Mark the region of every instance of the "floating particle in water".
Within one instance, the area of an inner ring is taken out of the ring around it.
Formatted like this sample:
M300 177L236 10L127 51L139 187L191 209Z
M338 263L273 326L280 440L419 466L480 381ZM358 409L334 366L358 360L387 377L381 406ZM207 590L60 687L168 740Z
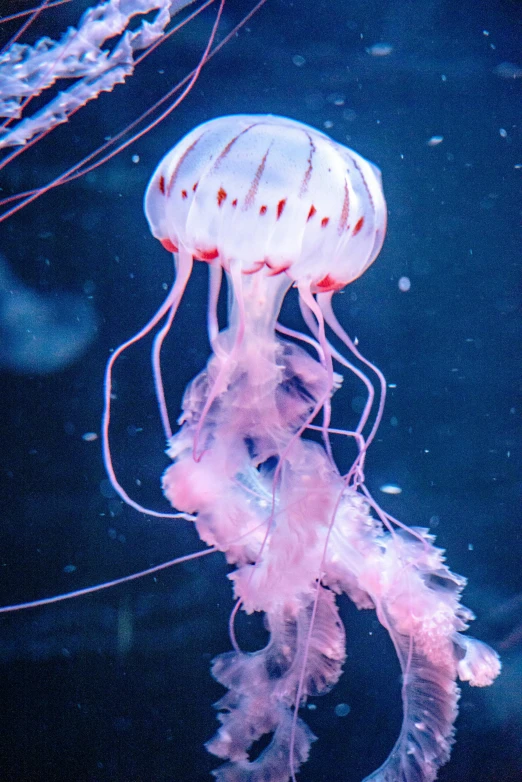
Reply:
M327 102L332 104L336 106L344 106L345 102L345 95L340 93L331 93L327 98Z
M87 442L91 442L97 440L98 438L98 434L94 432L88 432L82 435L82 439Z
M431 147L436 146L442 143L444 139L445 138L441 135L436 135L432 137L427 141L427 145Z
M390 55L393 51L393 47L391 44L380 42L382 43L377 43L366 49L367 53L375 57L384 57Z
M292 63L298 67L302 67L306 62L306 60L303 56L299 55L294 55L292 58Z
M350 713L351 709L349 705L345 703L341 703L337 704L334 711L335 711L336 716L340 717L344 717L348 715Z
M411 282L409 277L405 276L404 276L399 279L398 283L398 287L401 292L407 292L410 290L411 286Z
M396 484L385 484L380 487L380 491L387 494L392 495L397 495L402 493L402 488Z

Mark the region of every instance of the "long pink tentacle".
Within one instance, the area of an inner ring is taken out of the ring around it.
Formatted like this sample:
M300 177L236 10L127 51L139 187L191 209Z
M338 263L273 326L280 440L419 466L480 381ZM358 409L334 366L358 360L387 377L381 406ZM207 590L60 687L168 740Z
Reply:
M203 453L198 453L199 440L204 423L211 406L217 397L221 394L225 387L230 369L235 363L236 356L242 344L245 330L245 317L244 300L242 291L241 276L241 265L239 261L233 261L230 267L230 277L234 290L234 294L237 299L239 311L239 317L238 324L233 345L228 355L224 355L216 378L208 395L197 425L194 437L193 450L193 455L194 461L198 462L201 460Z
M94 593L156 573L178 564L197 559L219 550L215 547L203 550L179 557L149 568L142 571L99 584L54 596L32 601L0 607L0 613L7 613L30 608L35 608Z
M360 379L366 387L368 396L356 430L362 433L370 415L375 396L375 390L373 385L367 376L357 367L347 359L328 342L328 346L333 356L339 363L347 368ZM300 301L302 315L305 322L314 335L317 331L317 327L316 323L310 315L306 308L302 306Z
M329 326L339 338L362 363L374 372L379 381L380 387L380 396L378 408L375 420L370 433L367 438L367 447L371 444L377 432L381 422L385 403L387 390L386 381L383 374L379 368L363 356L338 321L333 311L332 304L332 293L326 293L317 295L318 303L324 315L326 321Z
M162 424L167 442L172 438L172 431L165 396L161 367L161 350L165 339L170 330L179 305L192 271L193 260L191 255L181 246L176 259L176 283L177 293L171 304L167 319L164 325L155 337L152 352L152 365L155 390Z
M30 24L42 11L71 2L73 0L54 0L53 2L49 2L49 0L44 0L41 4L32 8L21 11L5 16L0 16L0 25L26 16L33 15L33 17L30 21ZM2 52L11 46L12 43L16 42L26 29L28 25L24 24L16 33L10 41L3 47Z
M210 344L214 352L219 348L216 341L219 333L219 327L217 309L222 280L222 266L209 265L209 296L207 322L208 335Z
M56 184L51 183L43 188L38 188L31 191L22 192L0 199L0 205L5 205L10 202L36 194L41 190L45 192L52 188L73 180L87 173L103 163L105 159L81 171L76 171L108 148L115 145L118 141L170 97L188 82L195 72L193 69L183 80L179 82L157 102L131 123L118 133L114 135L103 144L62 175L59 180L55 180ZM208 0L200 6L169 31L152 46L145 50L141 56L135 62L135 68L155 48L162 44L196 17L201 12L217 0ZM7 155L0 163L0 170L41 140L54 130L58 126L54 126L37 134L25 144ZM68 122L84 105L80 105L68 114ZM25 103L20 110L25 109Z
M305 306L315 318L317 323L317 332L323 358L322 362L327 374L327 385L329 393L324 402L323 407L323 439L327 453L332 463L334 462L330 439L328 435L328 427L330 423L331 415L331 396L333 389L333 363L331 354L326 337L324 319L321 311L311 291L309 284L301 283L298 286L300 304Z
M143 129L87 169L83 170L83 174L97 167L110 159L158 125L178 106L191 90L208 58L221 18L225 0L221 0L214 24L205 49L196 68L191 74L188 84L178 98L153 121ZM0 222L11 216L43 194L51 189L64 183L72 173L78 170L82 163L69 168L65 173L53 180L45 186L36 190L29 196L0 216Z
M267 0L259 0L256 4L230 32L210 51L206 49L197 67L138 118L100 147L45 186L11 196L0 200L0 205L4 205L20 198L20 202L0 215L0 223L9 218L25 206L51 190L86 174L107 162L155 127L173 112L191 90L204 64L210 60L222 47L226 45L260 8L264 5ZM183 87L188 81L188 85L183 91L159 116L125 142L90 165L84 168L83 166L123 137L128 132L139 124ZM35 138L35 142L48 134L45 133ZM208 45L212 46L213 36Z
M106 470L111 483L115 491L128 505L141 513L160 518L184 518L188 520L193 520L194 516L184 513L164 513L145 508L131 498L119 483L114 470L110 447L109 432L111 413L112 389L112 376L115 363L122 353L148 335L170 309L176 311L186 286L187 278L185 274L190 273L189 260L185 257L180 263L181 274L177 275L174 283L166 299L146 325L136 334L117 348L112 354L107 363L104 384L104 409L102 419L102 450Z
M50 0L44 0L39 6L4 17L0 17L0 23L5 23L26 16L30 16L16 32L8 42L4 45L0 51L0 55L6 51L16 42L43 11L60 3L50 3ZM61 3L70 1L68 0L61 0Z

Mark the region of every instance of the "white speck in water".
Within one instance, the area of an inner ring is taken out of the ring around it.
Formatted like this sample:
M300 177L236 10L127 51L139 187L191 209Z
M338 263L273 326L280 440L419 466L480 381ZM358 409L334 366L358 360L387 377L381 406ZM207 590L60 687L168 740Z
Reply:
M384 57L390 55L393 51L393 46L390 44L382 42L377 43L366 49L367 53L375 57Z
M441 135L434 135L427 141L427 145L431 147L436 146L442 143L444 139L445 138Z
M506 129L502 128L500 128L499 131L500 136L503 138L507 138L508 134Z
M396 484L385 484L380 487L380 491L386 494L393 495L397 495L402 493L402 488Z
M351 710L349 705L345 703L341 703L337 704L334 711L335 711L336 716L340 717L344 717L348 715L349 714Z
M344 106L345 102L345 95L340 93L330 93L327 98L327 102L337 106Z
M131 159L134 164L140 163L139 162L140 160L140 156L136 154L134 154Z
M298 67L302 67L306 62L306 60L303 56L299 55L294 55L292 58L292 63Z
M470 543L468 545L468 551L473 551L474 549L474 544Z
M407 292L410 290L411 286L411 282L409 277L404 276L399 279L398 283L398 287L401 292Z
M91 442L97 440L98 438L98 434L94 432L88 432L82 435L82 439L87 442Z

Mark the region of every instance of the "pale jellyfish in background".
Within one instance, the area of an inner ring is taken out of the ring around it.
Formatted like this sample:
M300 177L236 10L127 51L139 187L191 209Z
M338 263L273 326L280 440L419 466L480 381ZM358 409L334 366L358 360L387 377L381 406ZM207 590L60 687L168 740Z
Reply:
M328 692L339 679L345 658L345 635L334 597L344 591L359 609L373 609L393 641L403 672L403 725L398 739L386 763L366 779L381 782L431 782L450 755L459 694L457 678L476 686L490 685L501 669L497 654L486 645L463 634L474 615L459 603L465 579L450 571L427 529L406 527L377 506L364 484L365 456L381 420L386 386L382 373L361 355L332 312L332 294L360 276L379 254L386 230L386 210L379 171L363 158L310 127L288 119L269 116L233 116L210 121L187 135L160 163L146 192L145 207L152 233L175 257L176 279L169 296L148 325L114 352L107 367L103 450L110 478L123 499L130 500L114 474L108 441L113 366L120 353L166 318L153 346L155 386L172 464L163 475L163 490L178 515L193 520L202 541L226 554L237 601L229 626L233 650L214 659L213 676L229 690L217 704L221 726L206 748L226 763L213 772L219 782L288 782L307 758L314 736L297 713L308 697ZM210 264L208 331L213 353L205 370L190 383L184 395L179 431L173 436L160 372L160 352L191 273L193 258ZM334 363L357 376L367 389L367 403L354 432L330 428L331 399L343 379L334 371ZM238 610L264 613L271 639L256 653L242 653L234 636L234 616ZM290 287L297 287L301 311L311 334L292 331L277 322L283 299ZM332 457L331 436L354 437L359 453L344 476ZM224 269L229 291L228 327L219 331L217 306ZM253 743L268 733L272 740L256 759L249 758ZM379 382L379 402L371 381L360 368L361 363L375 373ZM352 355L350 360L331 343L326 327ZM322 444L305 437L307 429L322 433Z
M84 296L64 291L57 291L42 293L23 284L8 268L4 259L0 255L0 366L13 372L43 374L63 370L76 361L90 345L97 333L97 319L92 305Z

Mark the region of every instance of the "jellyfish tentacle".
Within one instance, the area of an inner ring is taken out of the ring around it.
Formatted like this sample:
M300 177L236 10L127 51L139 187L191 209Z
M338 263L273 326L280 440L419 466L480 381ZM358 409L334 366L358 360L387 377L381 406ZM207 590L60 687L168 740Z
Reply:
M172 113L184 99L192 89L204 65L212 54L219 50L239 28L243 26L248 20L267 0L260 0L257 4L225 38L212 51L212 47L221 18L225 0L221 0L207 44L198 64L182 83L188 83L180 95L157 117L141 130L91 165L86 168L81 169L85 162L96 156L100 150L110 146L114 143L116 137L59 176L44 186L40 187L21 195L22 200L0 215L0 223L7 219L48 191L78 176L82 176L103 164L132 144L154 128ZM152 109L146 111L135 123L139 122L167 98L163 97ZM21 153L19 149L3 161L4 165L16 155ZM35 137L36 142L44 137L50 129ZM118 134L120 138L129 130L130 126ZM177 86L167 94L170 95L178 90ZM20 149L27 149L30 143ZM9 201L14 199L10 196Z
M232 287L237 301L239 314L237 320L236 327L232 329L233 342L229 352L221 354L218 371L207 396L196 427L193 448L193 457L196 462L201 460L203 452L198 452L199 441L209 410L216 399L225 392L230 381L230 376L236 365L245 332L245 316L244 301L242 293L241 268L241 262L234 259L230 263L230 275Z
M0 56L4 54L11 46L19 40L19 39L35 20L37 20L41 13L45 10L70 1L71 0L61 0L57 3L49 0L42 0L42 2L36 6L7 16L2 16L0 23L4 24L8 22L13 21L24 16L29 17L15 33L11 38L0 50Z
M161 366L161 352L164 341L170 330L177 310L177 304L175 301L171 304L165 323L158 333L154 338L151 356L153 378L159 413L163 427L166 441L168 442L172 436L172 429L167 408ZM186 281L189 280L187 275Z
M386 398L387 387L385 377L379 368L362 355L339 322L333 310L332 303L332 293L318 294L318 302L324 316L326 322L332 330L339 338L362 363L374 372L379 381L380 389L380 395L377 413L371 430L366 440L367 449L375 437L381 422Z
M218 341L219 327L217 311L219 297L222 281L222 266L209 265L209 298L207 322L207 328L209 341L213 351L216 352L220 350L220 346Z
M170 291L163 303L144 327L132 337L116 348L111 355L106 365L104 387L104 409L102 419L102 451L105 467L112 486L117 493L128 505L141 513L159 518L183 518L189 520L193 517L184 513L165 513L146 508L132 499L118 481L113 464L110 446L109 432L111 416L112 388L113 369L116 361L129 347L135 344L148 335L167 313L174 316L183 295L192 267L192 257L181 249L177 263L177 273ZM156 389L162 392L161 373L157 367L159 374L155 377Z
M182 563L194 560L218 551L217 547L209 547L209 548L173 559L159 564L138 572L102 583L46 598L39 599L22 603L4 606L0 606L0 614L13 612L26 609L35 608L94 593L156 573Z
M362 437L362 433L371 412L373 406L375 395L375 390L369 378L362 371L335 349L333 345L327 340L326 341L330 355L334 358L343 366L347 368L357 377L363 382L367 390L367 399L356 428L356 432L361 435L361 439L358 440L359 448L359 452L356 458L352 464L347 474L347 484L353 480L353 485L356 486L364 482L364 463L367 446L366 440ZM304 302L300 301L300 306L303 317L311 332L317 336L318 332L318 327L316 322L311 316L311 312Z
M328 342L326 338L324 317L311 291L311 283L309 281L298 283L298 289L301 305L301 309L306 308L316 320L317 324L318 339L322 355L322 362L327 374L327 386L328 392L326 396L322 407L323 411L323 422L322 426L323 440L330 460L334 463L330 439L328 433L328 428L331 418L331 398L334 388L334 377L332 355Z

